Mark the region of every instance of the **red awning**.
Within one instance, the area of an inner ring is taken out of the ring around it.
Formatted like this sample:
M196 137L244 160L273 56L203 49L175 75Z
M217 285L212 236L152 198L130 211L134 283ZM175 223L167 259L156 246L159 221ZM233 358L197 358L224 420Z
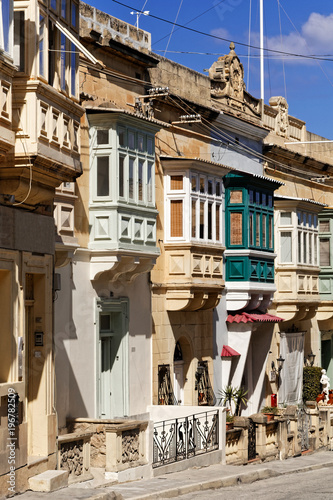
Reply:
M223 345L222 351L221 353L221 357L229 357L240 356L240 354L232 348L229 346Z
M233 315L229 314L226 321L229 323L243 323L268 322L278 322L283 321L283 319L273 315L267 314L254 313L250 313L242 312L243 313Z

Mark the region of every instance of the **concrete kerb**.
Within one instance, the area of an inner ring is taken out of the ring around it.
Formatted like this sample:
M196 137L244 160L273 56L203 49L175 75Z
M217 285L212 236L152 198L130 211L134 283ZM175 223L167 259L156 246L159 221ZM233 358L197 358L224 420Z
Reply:
M249 484L259 480L275 477L281 475L281 473L273 471L270 469L263 469L261 470L253 471L246 473L230 476L219 479L210 480L180 487L172 488L158 492L150 493L130 498L133 500L157 500L169 498L173 498L199 491L205 491L211 489L217 489L234 486L244 483L245 484Z

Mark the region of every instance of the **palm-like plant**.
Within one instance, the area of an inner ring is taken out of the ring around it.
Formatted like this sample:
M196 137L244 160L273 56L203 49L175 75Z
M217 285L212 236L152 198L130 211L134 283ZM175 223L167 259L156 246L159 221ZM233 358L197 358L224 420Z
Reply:
M243 387L239 387L236 391L235 398L236 396L236 403L235 414L236 416L240 416L241 410L242 405L246 405L246 404L248 400L246 397L248 390L247 390Z
M220 395L219 404L226 406L230 409L230 413L232 414L232 401L236 406L236 395L237 389L230 385L227 386L225 386L219 393Z
M247 401L246 396L248 392L244 387L233 387L232 384L224 387L221 391L219 391L220 396L219 403L221 405L226 406L230 409L230 413L232 416L232 403L235 408L235 415L238 416L240 415L242 405L246 405Z

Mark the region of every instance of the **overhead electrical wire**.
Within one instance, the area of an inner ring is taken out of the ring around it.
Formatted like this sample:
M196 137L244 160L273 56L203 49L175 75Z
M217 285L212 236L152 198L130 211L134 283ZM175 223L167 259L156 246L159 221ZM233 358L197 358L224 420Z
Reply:
M260 46L251 45L241 42L229 39L208 33L183 25L174 22L157 16L150 13L149 16L155 19L169 24L174 25L189 31L212 38L224 41L230 43L232 42L240 46L249 47L260 50ZM333 60L332 58L326 58L322 56L316 56L310 55L300 54L289 52L281 51L264 47L264 51L279 54L297 57L297 58L312 59L320 61L328 61L332 62ZM118 4L129 9L136 9L117 0L112 0L113 2Z
M236 150L246 153L247 155L251 155L258 160L265 161L271 164L305 174L302 170L280 162L269 157L244 144L235 141L234 137L213 124L208 120L202 117L202 125L204 129L209 131L210 135L213 131L216 137L211 137L212 140L219 142L228 149L230 147ZM130 83L135 83L146 86L155 87L155 84L142 80L120 75L114 71L100 68L98 71L112 76L117 79ZM177 107L187 114L196 114L197 111L192 106L185 102L183 98L177 94L173 93L173 96L180 101L178 102L168 94L167 98L173 105Z
M186 26L205 14L211 10L214 9L222 3L223 3L227 0L220 0L218 3L214 2L214 5L200 14L190 20L183 25ZM153 42L153 46L155 45L169 36L170 32L168 35L166 35L158 40ZM175 32L182 28L179 27L174 30L174 32Z

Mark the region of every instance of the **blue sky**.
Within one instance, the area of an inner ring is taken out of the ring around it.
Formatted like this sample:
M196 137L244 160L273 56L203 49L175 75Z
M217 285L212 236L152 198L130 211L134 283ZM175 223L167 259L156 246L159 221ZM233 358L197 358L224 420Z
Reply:
M287 98L290 114L306 121L308 130L333 140L333 6L331 1L325 0L318 2L307 0L264 0L265 19L264 23L265 37L265 46L274 50L296 54L326 56L330 61L284 56L270 52L265 59L265 103L272 96L282 95ZM129 7L123 6L113 0L91 0L90 3L97 8L134 25L137 17L131 11L150 11L150 16L140 16L139 27L152 33L152 51L162 55L202 73L221 55L229 52L229 43L212 37L172 26L173 21L207 34L235 41L236 50L244 66L246 87L255 97L260 97L260 87L258 50L239 44L259 45L259 0L163 0L118 0ZM152 17L152 15L171 22L167 23Z

